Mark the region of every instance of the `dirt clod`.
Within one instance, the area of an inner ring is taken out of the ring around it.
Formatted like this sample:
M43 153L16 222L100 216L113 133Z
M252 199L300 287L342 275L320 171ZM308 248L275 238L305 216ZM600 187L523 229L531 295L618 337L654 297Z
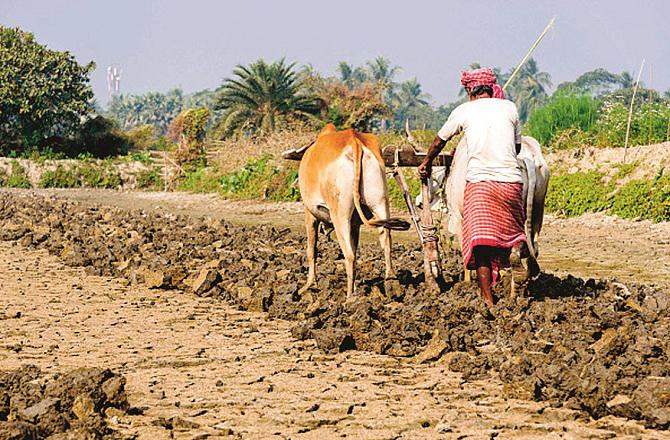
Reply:
M437 351L459 353L449 357L447 365L469 379L498 373L509 396L540 400L586 412L596 418L611 414L642 419L648 427L667 428L670 422L667 386L670 375L670 319L666 289L629 283L624 286L609 281L543 274L529 286L530 297L513 299L508 296L509 280L505 278L497 287L496 320L486 320L479 312L482 303L475 285L459 282L461 262L456 254L443 255L444 291L436 295L426 288L422 280L421 257L418 246L396 245L392 252L399 278L387 292L384 285L383 267L377 246L361 246L358 259L359 275L356 298L346 302L346 278L339 261L340 251L334 240L320 237L317 287L303 297L297 295L298 287L305 281L304 236L269 226L240 226L221 221L205 221L182 216L98 206L94 208L52 197L0 193L0 239L18 241L32 248L43 249L60 256L67 265L84 266L94 273L125 278L131 283L147 281L146 271L162 272L161 288L192 289L202 295L225 300L245 310L264 311L271 317L298 321L292 332L297 339L314 338L319 348L330 352L357 349L398 356L415 356L429 348L436 329L443 335ZM60 400L69 408L77 395ZM627 396L632 400L624 404L616 396Z
M44 374L35 366L27 365L15 371L0 372L0 438L29 440L47 438L76 438L109 439L119 438L107 424L106 414L113 409L124 413L128 406L124 390L125 379L108 370L99 368L79 368L66 374L53 376ZM114 390L112 394L107 394L106 389Z

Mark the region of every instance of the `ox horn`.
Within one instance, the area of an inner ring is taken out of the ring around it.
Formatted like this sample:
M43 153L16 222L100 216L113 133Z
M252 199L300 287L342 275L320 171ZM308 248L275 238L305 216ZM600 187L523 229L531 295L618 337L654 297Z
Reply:
M407 140L412 147L416 150L418 151L422 151L422 149L419 143L410 130L409 121L410 120L406 119L405 128Z

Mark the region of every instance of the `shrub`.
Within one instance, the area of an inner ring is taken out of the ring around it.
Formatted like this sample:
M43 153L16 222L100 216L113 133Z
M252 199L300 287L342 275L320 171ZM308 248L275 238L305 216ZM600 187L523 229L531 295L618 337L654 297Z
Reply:
M223 175L220 179L220 185L223 192L234 194L241 194L245 192L249 192L255 178L265 172L269 160L269 156L264 156L260 158L249 162L240 170L229 174Z
M300 191L297 183L298 173L297 164L290 164L292 165L280 168L274 168L270 174L267 182L263 190L263 197L271 200L280 201L300 201Z
M160 172L160 169L156 168L150 168L152 169L143 170L135 174L136 180L136 187L139 189L149 189L158 190L162 189L163 183Z
M82 124L74 142L76 150L70 151L70 155L74 155L82 153L87 153L92 156L100 158L119 155L128 153L128 141L124 135L119 131L114 122L101 116L97 116L88 120Z
M606 185L602 182L603 174L595 171L581 172L556 176L552 176L549 182L549 186L545 205L548 210L561 213L562 215L571 216L581 215L586 212L598 212L607 208L608 202Z
M216 192L221 189L220 178L221 177L216 175L206 168L202 168L189 172L184 179L180 181L178 188L183 191L200 192Z
M541 145L546 145L558 134L567 129L576 129L582 132L588 132L596 121L600 105L598 101L588 95L581 95L568 92L556 92L546 105L533 111L525 126L525 132L539 141Z
M160 136L155 142L154 147L156 150L163 151L171 151L175 149L176 145L172 143L164 136Z
M173 121L170 126L168 133L168 137L173 141L178 143L178 147L174 152L174 158L177 163L185 167L188 171L206 165L206 158L204 148L204 139L208 120L211 114L207 108L197 108L189 109L179 114Z
M629 135L629 145L640 145L651 144L668 140L668 122L670 118L670 107L665 103L654 103L650 106L645 104L634 108ZM596 138L599 146L624 147L629 108L622 103L604 103L602 114L597 123L596 130Z
M245 198L258 198L279 201L298 201L300 197L299 189L297 184L298 172L298 164L283 164L283 166L274 166L270 161L270 157L266 155L249 162L240 170L221 176L218 181L220 190L223 194Z
M142 150L147 150L152 148L155 142L155 129L153 125L147 125L149 124L135 127L126 132L125 134L130 144L133 149Z
M32 185L30 181L27 176L25 169L21 166L17 160L12 160L11 165L11 171L9 175L5 178L3 185L7 187L14 188L32 188Z
M130 160L139 162L143 164L147 165L151 164L152 160L152 158L149 152L144 151L142 152L134 152L130 154Z
M324 122L331 122L339 129L352 127L362 131L370 131L375 121L380 118L390 116L389 108L382 99L383 86L380 84L364 83L352 89L339 82L321 84L318 94L328 107L328 111L324 118Z
M97 164L93 162L89 162L81 165L77 168L76 172L82 183L85 187L112 189L120 188L122 181L120 174L110 166Z
M657 222L664 221L670 221L670 176L666 175L662 175L654 180L634 180L627 183L622 186L613 197L611 209L611 213L623 218L635 218L652 220Z
M63 165L59 164L55 170L49 170L44 172L41 176L39 182L39 187L44 188L72 188L82 186L79 177L70 169L65 168Z
M567 128L556 133L551 140L546 146L551 150L557 150L577 148L594 145L595 141L595 138L593 134L586 132L578 128Z

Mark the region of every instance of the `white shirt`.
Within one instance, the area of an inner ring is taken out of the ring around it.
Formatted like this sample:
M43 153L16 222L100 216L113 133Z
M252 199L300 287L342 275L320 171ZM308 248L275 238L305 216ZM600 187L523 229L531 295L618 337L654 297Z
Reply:
M452 111L448 119L437 134L441 139L445 140L463 131L467 146L468 160L466 180L472 182L490 181L507 182L522 182L522 172L518 163L515 144L521 144L521 138L518 114L515 104L508 100L492 98L482 98L471 101L465 102Z

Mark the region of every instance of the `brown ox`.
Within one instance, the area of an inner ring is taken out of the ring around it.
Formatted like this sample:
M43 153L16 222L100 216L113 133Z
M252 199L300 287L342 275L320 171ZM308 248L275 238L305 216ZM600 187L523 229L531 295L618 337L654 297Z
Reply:
M391 259L391 241L389 229L408 229L409 224L401 220L390 218L385 170L378 138L371 134L359 133L351 129L338 132L333 124L328 124L320 133L314 145L307 149L301 161L299 169L299 186L305 209L305 219L307 239L308 280L299 293L305 292L315 282L317 239L319 222L333 225L340 246L344 256L347 279L347 297L352 296L354 289L356 252L359 239L359 230L362 223L378 228L380 243L384 253L387 279L394 276Z

